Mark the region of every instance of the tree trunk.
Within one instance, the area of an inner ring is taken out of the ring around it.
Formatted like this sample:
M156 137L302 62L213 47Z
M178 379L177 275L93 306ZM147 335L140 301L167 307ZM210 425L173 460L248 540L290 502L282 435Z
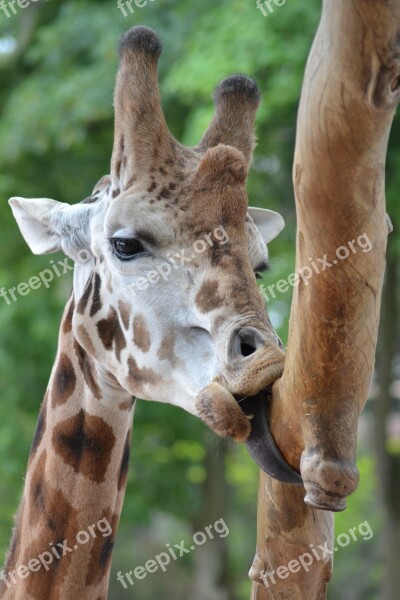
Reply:
M284 375L274 386L270 410L271 429L277 443L288 462L301 471L305 488L281 484L261 473L259 498L257 555L250 574L253 582L252 600L295 599L313 600L325 598L332 566L333 514L315 509L344 510L346 497L357 488L358 474L355 464L357 420L367 397L374 364L388 229L385 211L384 173L388 136L399 97L400 66L399 51L400 0L324 0L320 24L307 65L299 110L294 165L294 183L298 224L296 252L296 271L301 274L295 284L289 329L289 340Z
M397 597L400 586L400 493L399 485L400 477L400 454L389 453L387 426L392 407L391 402L390 386L392 382L392 364L396 349L398 314L396 303L397 297L397 270L396 257L389 254L386 275L383 298L377 370L378 380L380 391L378 399L374 402L375 414L375 443L377 459L377 467L382 499L385 508L384 547L384 562L385 572L382 582L382 600L392 600Z

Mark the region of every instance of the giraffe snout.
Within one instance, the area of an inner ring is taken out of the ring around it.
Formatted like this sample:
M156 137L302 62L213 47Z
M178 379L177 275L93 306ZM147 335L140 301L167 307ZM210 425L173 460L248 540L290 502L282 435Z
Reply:
M228 342L225 368L223 370L223 374L227 382L230 391L236 395L255 395L282 376L284 365L285 354L283 350L283 344L275 332L265 332L251 326L245 326L233 331Z
M254 426L253 440L259 437L263 425L252 420L256 416L253 404L244 412L244 400L255 400L262 405L265 398L264 391L283 374L285 356L282 343L274 331L266 326L255 327L249 324L237 324L230 330L220 348L220 361L221 370L219 375L196 396L196 414L212 429L219 435L231 437L237 441L249 441ZM258 408L257 420L261 422L260 415L261 407Z

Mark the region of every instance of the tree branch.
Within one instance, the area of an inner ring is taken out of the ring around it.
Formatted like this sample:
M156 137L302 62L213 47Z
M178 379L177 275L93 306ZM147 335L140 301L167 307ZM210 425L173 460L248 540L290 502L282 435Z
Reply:
M262 586L260 572L284 566L320 545L333 546L333 515L315 509L344 510L346 497L357 488L358 472L355 465L357 421L367 397L374 364L388 228L385 210L384 171L388 137L395 109L399 100L400 64L399 42L400 0L324 0L320 25L307 64L299 109L293 173L298 224L296 251L296 269L302 273L293 298L289 330L289 340L284 375L274 386L270 416L271 428L278 445L288 461L301 470L305 488L296 488L273 481L262 472L259 498L257 555L250 574L254 581L252 599L305 598L309 600L324 598L331 569L331 558L328 551L320 560L314 559L308 571L303 566L296 572L281 570L282 577L275 576L276 583Z

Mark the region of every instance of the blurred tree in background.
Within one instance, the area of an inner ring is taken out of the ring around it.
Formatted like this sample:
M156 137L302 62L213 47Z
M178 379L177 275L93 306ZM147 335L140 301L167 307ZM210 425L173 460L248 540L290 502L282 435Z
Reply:
M108 171L113 137L112 95L117 63L115 48L120 35L133 25L142 24L155 28L164 40L165 50L160 63L160 81L163 104L171 131L182 143L197 144L213 113L211 92L220 79L238 71L256 77L264 96L257 123L259 141L248 186L251 203L281 211L288 225L284 233L270 245L272 270L263 277L266 287L294 271L295 217L291 175L297 107L306 59L319 19L320 1L288 2L264 17L251 0L204 0L199 4L186 0L154 0L124 17L116 1L74 0L43 2L39 0L14 14L0 13L0 213L1 231L0 286L9 289L49 266L57 257L31 257L6 204L9 196L50 197L73 204L88 196L97 180ZM135 597L146 600L156 597L201 600L243 600L249 597L250 584L246 576L254 553L258 470L241 446L226 446L194 418L175 407L139 402L135 417L130 477L113 564L110 593L111 600ZM396 228L390 238L376 381L360 424L360 488L349 501L349 509L336 517L336 533L344 532L367 520L375 533L372 539L355 542L335 554L335 571L329 594L331 600L376 600L386 591L386 600L400 587L400 391L399 296L400 210L396 192L400 185L400 124L395 122L390 145L387 178L388 211ZM1 344L0 349L0 550L6 551L35 423L55 355L58 326L71 285L71 276L65 275L9 304L0 297ZM131 570L164 550L166 543L176 543L223 517L230 531L228 537L215 539L168 567L167 573L154 574L125 591L115 578L115 572ZM290 292L272 298L268 308L274 324L285 341L291 297Z

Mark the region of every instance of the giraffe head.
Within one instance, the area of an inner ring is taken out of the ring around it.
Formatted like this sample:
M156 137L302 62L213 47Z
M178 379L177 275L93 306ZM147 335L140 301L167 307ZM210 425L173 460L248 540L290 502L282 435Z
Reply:
M271 211L249 208L245 185L254 145L253 125L260 98L256 84L245 76L234 76L221 81L215 92L215 116L198 146L188 149L177 142L167 128L159 97L157 65L162 46L153 30L137 26L123 36L119 49L120 61L115 90L115 133L110 176L102 177L89 198L78 204L70 205L47 199L11 199L10 204L25 239L34 253L41 254L62 250L75 261L72 325L75 337L93 361L99 379L104 385L118 386L141 398L175 404L200 417L219 434L245 441L250 433L250 422L237 401L246 396L253 396L281 376L285 357L280 342L270 323L262 296L256 284L256 273L266 268L268 260L266 245L284 226L282 217Z

